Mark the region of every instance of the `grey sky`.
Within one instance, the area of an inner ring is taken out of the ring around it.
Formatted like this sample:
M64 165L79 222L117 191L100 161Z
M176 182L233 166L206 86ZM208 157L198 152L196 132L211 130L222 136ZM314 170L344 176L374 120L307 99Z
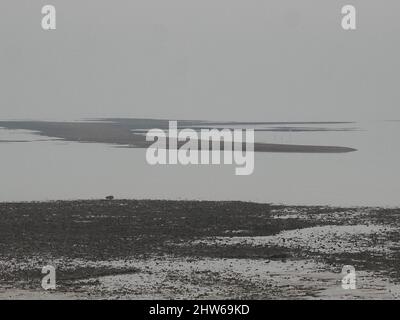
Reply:
M0 118L29 118L64 119L106 116L225 120L353 120L400 119L400 94L399 85L400 67L399 16L400 2L396 0L331 1L309 0L139 0L45 0L1 0L0 8ZM52 3L57 8L57 31L43 31L41 27L41 6ZM341 27L341 6L352 3L357 9L357 31L344 31Z

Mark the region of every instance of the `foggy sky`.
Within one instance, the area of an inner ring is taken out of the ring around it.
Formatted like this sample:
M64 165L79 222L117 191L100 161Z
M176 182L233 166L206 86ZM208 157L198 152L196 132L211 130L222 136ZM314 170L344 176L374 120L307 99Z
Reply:
M183 119L281 121L300 120L311 121L400 119L399 61L400 53L399 28L399 0L354 0L350 1L286 0L70 0L0 0L0 118L73 119L88 117L141 117ZM41 7L46 4L56 5L57 13L57 31L44 31L41 27ZM344 31L341 27L341 6L353 4L357 10L357 31Z

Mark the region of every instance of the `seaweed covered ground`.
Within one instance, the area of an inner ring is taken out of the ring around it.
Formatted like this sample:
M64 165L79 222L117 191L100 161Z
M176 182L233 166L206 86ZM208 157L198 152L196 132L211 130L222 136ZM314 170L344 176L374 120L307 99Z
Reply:
M138 200L87 200L81 201L28 202L22 203L0 203L0 299L209 299L400 299L400 234L399 209L357 207L343 208L312 206L290 206L237 202ZM41 287L42 269L46 264L56 268L56 289L47 291ZM350 264L356 271L356 289L342 289L342 267Z

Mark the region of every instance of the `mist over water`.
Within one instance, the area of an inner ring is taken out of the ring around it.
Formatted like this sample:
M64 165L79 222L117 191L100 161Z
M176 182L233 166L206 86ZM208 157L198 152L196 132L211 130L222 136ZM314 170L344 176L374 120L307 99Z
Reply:
M145 149L121 148L106 144L70 142L41 136L28 131L0 129L1 178L0 191L0 201L30 201L103 198L108 195L113 195L117 198L125 198L227 200L238 200L289 204L355 206L400 206L400 174L398 167L400 160L400 146L397 139L400 133L400 122L381 122L356 123L324 125L321 131L321 125L283 125L286 129L282 132L282 125L269 125L270 131L256 131L256 141L269 143L317 145L337 145L355 148L355 152L333 154L283 153L255 153L255 172L249 176L235 176L234 165L161 165L151 166L146 162Z

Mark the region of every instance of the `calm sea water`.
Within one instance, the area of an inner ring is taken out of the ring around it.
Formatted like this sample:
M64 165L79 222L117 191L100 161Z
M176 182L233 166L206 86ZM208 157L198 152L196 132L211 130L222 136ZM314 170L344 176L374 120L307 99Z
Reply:
M145 149L119 148L103 144L67 142L41 137L29 132L0 129L0 140L18 140L19 142L0 142L0 201L17 201L102 198L110 194L120 198L240 200L289 204L359 206L367 205L376 206L400 206L400 144L398 140L400 133L400 122L366 122L346 125L344 127L359 129L352 131L313 132L263 132L256 135L258 141L277 143L336 145L357 148L356 152L341 154L323 154L257 153L255 157L255 170L251 176L235 176L233 165L215 165L183 166L179 165L151 166L146 163ZM335 125L341 128L345 125Z

